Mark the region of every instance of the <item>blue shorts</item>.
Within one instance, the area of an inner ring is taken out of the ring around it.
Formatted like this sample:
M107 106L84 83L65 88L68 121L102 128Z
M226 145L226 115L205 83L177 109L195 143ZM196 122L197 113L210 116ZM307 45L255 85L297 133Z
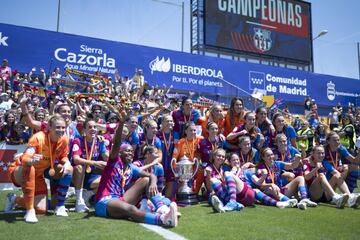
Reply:
M90 173L86 173L84 179L83 188L88 190L92 190L91 188L91 184L97 179L101 177L101 175L97 174Z
M107 206L108 202L111 200L117 199L118 200L123 200L123 199L116 196L108 196L104 197L95 203L95 214L100 217L108 217Z

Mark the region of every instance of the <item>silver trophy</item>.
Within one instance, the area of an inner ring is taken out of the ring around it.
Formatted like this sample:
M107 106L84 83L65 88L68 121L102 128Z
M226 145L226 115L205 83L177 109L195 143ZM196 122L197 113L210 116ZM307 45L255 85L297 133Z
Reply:
M178 187L176 197L177 203L184 206L193 205L198 203L197 194L193 192L191 188L188 185L189 180L191 180L195 175L198 170L199 163L197 158L194 158L195 161L190 161L186 155L184 155L180 160L180 161L173 163L177 159L172 159L171 166L171 168L178 182ZM195 164L196 168L194 172L193 168L194 164ZM173 168L174 164L177 167Z

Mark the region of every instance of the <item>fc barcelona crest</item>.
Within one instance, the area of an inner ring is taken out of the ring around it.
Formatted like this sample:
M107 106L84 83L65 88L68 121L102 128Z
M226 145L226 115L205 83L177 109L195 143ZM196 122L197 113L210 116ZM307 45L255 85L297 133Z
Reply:
M254 34L253 39L255 47L259 50L263 52L269 51L271 49L272 45L271 35L271 31L259 28L254 28L255 33Z

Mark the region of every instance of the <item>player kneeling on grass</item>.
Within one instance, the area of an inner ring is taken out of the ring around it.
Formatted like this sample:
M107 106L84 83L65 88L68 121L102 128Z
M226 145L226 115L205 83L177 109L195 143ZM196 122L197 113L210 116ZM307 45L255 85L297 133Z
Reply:
M171 203L167 211L162 214L152 213L148 213L140 210L135 206L141 198L142 194L146 192L150 198L156 196L158 192L157 187L157 179L155 175L141 170L132 163L134 156L133 148L127 144L120 145L121 141L121 135L123 126L123 122L122 120L120 125L116 131L114 138L114 143L112 147L108 161L101 178L96 198L95 212L97 216L115 218L130 218L135 221L158 225L164 225L170 227L175 227L177 224L177 206L175 202ZM140 178L133 184L127 188L127 185L131 183L132 178ZM126 118L119 114L119 118L123 120Z
M29 141L27 147L24 152L12 165L9 170L10 177L16 186L22 187L23 197L17 197L12 193L8 194L6 201L5 212L11 211L17 203L26 209L25 221L29 223L34 223L38 222L35 211L38 213L46 213L47 209L47 187L45 181L44 175L48 176L51 183L56 189L56 202L55 214L58 216L68 216L64 203L67 190L70 184L73 170L68 158L68 142L65 134L65 121L60 115L55 115L49 119L49 132L41 131L32 136Z
M283 198L293 197L297 198L299 192L301 200L298 204L298 208L305 210L307 206L316 208L317 204L308 199L308 196L304 178L303 176L298 176L293 180L285 185L282 184L282 179L281 174L283 170L289 170L293 169L297 167L299 163L301 158L299 155L295 156L295 160L290 163L279 161L274 161L274 156L273 151L269 148L264 148L261 152L261 157L259 162L256 168L256 174L260 179L265 174L265 180L259 185L259 189L265 193L279 200L286 200Z
M324 160L325 154L324 147L320 145L314 147L312 155L304 162L304 175L306 182L309 187L310 199L316 202L323 201L327 202L331 200L332 203L336 204L336 208L342 208L349 199L349 195L346 193L343 195L337 194L333 189L327 179L324 173L325 170L322 164L323 158ZM342 179L340 189L346 188L346 184ZM336 182L340 182L337 179Z

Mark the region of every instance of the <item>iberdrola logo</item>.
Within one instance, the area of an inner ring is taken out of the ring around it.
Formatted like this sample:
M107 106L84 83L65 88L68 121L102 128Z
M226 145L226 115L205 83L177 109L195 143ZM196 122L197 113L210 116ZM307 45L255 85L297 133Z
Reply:
M158 56L153 60L149 63L149 67L151 71L151 74L156 71L161 72L169 72L171 67L171 62L169 57L166 61L163 56L160 60Z

